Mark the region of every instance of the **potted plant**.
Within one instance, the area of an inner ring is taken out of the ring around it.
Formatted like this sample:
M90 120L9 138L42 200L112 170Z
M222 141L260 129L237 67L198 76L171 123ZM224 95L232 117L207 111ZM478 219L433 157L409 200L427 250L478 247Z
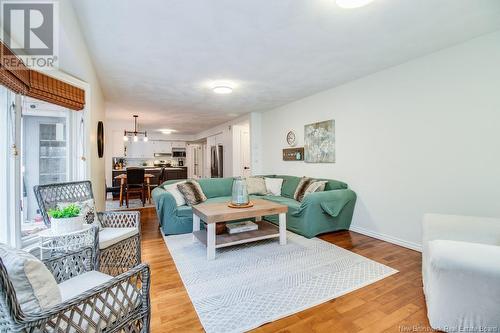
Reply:
M68 233L82 229L84 220L82 215L80 217L80 207L75 204L71 204L63 208L52 209L48 211L51 221L51 230L53 234L58 235Z

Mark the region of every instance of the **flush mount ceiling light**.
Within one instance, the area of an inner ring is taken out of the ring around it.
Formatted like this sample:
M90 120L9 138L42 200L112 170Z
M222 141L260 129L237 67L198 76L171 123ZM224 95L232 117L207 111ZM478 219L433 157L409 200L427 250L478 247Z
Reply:
M374 0L336 0L336 4L340 7L346 9L351 9L363 7L371 3Z
M163 134L171 134L177 131L173 129L159 129L158 131L162 133Z
M214 93L219 94L229 94L233 92L233 88L232 88L228 86L216 86L212 89Z
M226 81L214 81L216 82L212 82L210 86L211 86L212 91L217 94L229 94L233 92L234 88L234 84L230 82Z
M148 141L147 132L145 131L137 131L137 121L138 115L133 115L134 119L134 131L132 131L124 130L124 134L123 139L125 141L129 141L129 136L132 136L133 138L133 142L138 142L139 139L138 136L139 135L143 136L143 141L146 142Z

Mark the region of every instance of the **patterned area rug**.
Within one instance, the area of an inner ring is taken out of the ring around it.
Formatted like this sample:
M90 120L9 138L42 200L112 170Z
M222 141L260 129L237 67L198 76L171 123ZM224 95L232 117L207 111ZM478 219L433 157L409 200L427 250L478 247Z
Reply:
M144 207L143 207L141 199L130 199L129 202L129 208L127 208L127 207L124 200L123 206L120 207L119 202L119 200L112 200L108 199L107 201L106 199L106 211L127 210L127 209L132 210L136 210L141 208L154 207L154 201L150 205L148 200L146 203Z
M269 240L225 248L217 249L216 260L206 261L206 249L200 242L193 242L191 234L168 236L164 237L165 241L203 326L207 333L244 332L266 323L288 316L345 294L396 273L396 270L334 245L316 238L310 239L288 232L288 244L280 247L277 240Z

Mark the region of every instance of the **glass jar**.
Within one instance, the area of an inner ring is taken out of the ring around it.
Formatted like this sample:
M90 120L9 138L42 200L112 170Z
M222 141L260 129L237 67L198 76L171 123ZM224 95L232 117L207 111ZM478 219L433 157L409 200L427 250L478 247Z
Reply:
M238 177L234 179L232 189L232 199L231 203L234 205L242 205L240 206L246 205L249 203L249 199L246 181L240 177Z

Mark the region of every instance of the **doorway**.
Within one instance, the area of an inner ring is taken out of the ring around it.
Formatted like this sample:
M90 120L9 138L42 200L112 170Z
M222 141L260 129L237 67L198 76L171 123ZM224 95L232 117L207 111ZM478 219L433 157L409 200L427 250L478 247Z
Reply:
M238 177L248 177L252 175L250 155L250 128L248 123L244 123L242 124L235 125L232 127L233 133L233 176Z

